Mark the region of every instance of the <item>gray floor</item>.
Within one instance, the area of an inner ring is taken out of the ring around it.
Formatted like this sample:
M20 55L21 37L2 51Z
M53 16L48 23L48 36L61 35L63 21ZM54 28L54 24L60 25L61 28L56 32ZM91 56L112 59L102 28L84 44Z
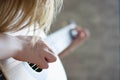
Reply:
M71 54L62 60L68 76L68 80L120 80L118 79L119 63L119 51L118 47L119 45L118 43L119 39L118 16L118 1L116 0L64 0L64 5L63 9L61 13L57 18L57 19L54 23L52 29L52 31L59 29L62 26L68 21L73 20L79 25L80 25L85 28L89 29L91 33L91 37L89 39L85 44L81 46Z

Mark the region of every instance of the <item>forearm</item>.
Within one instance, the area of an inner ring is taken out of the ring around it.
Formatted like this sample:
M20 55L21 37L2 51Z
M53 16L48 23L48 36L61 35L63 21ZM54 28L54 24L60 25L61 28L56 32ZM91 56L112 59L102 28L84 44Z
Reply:
M74 46L76 45L72 42L64 51L59 54L59 57L62 58L63 58L73 51L74 51L74 49L78 46Z
M17 51L22 49L22 41L17 38L13 36L11 36L6 34L0 33L0 60L7 58L8 58L14 55Z

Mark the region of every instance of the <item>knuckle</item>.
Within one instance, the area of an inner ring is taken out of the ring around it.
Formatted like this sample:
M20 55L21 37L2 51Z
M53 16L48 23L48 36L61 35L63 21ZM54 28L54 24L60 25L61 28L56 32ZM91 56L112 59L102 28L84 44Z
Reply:
M49 67L48 63L43 60L40 62L38 62L38 66L43 69L47 69Z

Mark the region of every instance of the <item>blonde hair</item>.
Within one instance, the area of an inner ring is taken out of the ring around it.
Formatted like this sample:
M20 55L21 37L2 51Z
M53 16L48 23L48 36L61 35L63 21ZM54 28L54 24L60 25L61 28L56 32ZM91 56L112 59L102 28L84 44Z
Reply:
M36 29L44 29L46 32L49 31L50 27L51 24L56 15L60 10L63 2L63 0L0 0L0 33L10 32L14 32L18 31L27 27L29 27L33 24L35 25L34 27L34 31L36 31ZM39 25L39 28L36 27L36 25Z

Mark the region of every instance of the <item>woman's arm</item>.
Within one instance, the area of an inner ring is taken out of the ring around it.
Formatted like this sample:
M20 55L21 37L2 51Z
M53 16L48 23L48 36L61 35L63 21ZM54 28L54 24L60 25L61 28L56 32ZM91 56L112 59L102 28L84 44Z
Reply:
M50 63L56 61L56 57L55 57L53 52L52 51L44 42L40 40L37 42L36 42L34 46L33 46L31 42L32 38L33 37L16 37L5 34L0 34L0 60L5 59L11 57L12 57L17 60L22 61L33 63L37 65L39 65L37 66L43 69L44 68L48 68L48 63Z
M6 34L0 33L0 60L8 58L14 55L17 51L22 50L22 41L17 38Z

